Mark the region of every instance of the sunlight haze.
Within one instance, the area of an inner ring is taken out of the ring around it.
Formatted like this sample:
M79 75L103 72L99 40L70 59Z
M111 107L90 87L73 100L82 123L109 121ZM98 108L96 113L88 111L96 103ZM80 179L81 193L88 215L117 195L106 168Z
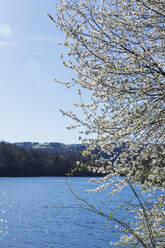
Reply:
M71 109L73 104L79 100L75 90L68 90L65 87L54 82L54 78L61 80L67 80L72 77L73 72L66 70L61 61L60 55L65 49L57 43L64 41L64 36L50 20L46 14L48 12L55 16L56 10L56 4L57 0L49 0L45 1L35 0L6 0L0 1L1 5L0 14L0 101L0 114L1 120L0 127L0 140L12 142L25 141L50 142L50 141L68 143L78 143L78 134L75 130L71 131L66 130L66 126L70 125L73 122L67 118L62 116L58 109Z

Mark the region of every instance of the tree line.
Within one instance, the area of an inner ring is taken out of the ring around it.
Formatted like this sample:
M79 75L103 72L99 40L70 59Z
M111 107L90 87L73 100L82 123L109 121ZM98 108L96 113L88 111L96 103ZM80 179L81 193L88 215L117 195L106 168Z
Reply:
M92 172L89 172L85 167L80 170L78 169L77 160L80 160L81 156L80 154L75 154L61 153L61 154L53 152L49 152L32 149L26 150L16 145L4 142L0 142L0 177L19 177L42 176L64 176L69 173L70 175L74 169L73 176L92 176L97 175Z

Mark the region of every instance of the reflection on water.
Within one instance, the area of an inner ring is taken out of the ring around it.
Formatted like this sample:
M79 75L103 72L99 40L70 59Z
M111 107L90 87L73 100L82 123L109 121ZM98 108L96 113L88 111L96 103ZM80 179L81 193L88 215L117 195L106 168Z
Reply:
M73 206L77 203L73 196L69 191L66 185L65 178L61 177L56 178L54 177L42 177L37 178L0 178L0 227L1 225L0 239L1 247L6 248L56 248L63 248L67 247L72 248L95 248L108 248L110 241L114 240L113 228L106 229L106 220L103 218L92 213L86 211L67 208L55 210L55 208L45 207L54 205L59 206ZM86 196L85 189L89 187L88 178L71 178L70 181L73 189L82 197ZM89 200L97 205L101 201L104 194L89 194Z

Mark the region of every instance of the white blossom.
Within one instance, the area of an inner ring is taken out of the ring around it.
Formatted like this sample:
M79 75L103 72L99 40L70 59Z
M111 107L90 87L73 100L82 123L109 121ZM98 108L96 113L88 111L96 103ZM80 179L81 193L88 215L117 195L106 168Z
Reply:
M90 170L104 174L101 179L93 179L97 186L87 192L96 192L109 188L109 195L116 194L129 185L134 193L135 197L139 204L135 223L130 223L130 229L119 223L124 229L119 242L112 242L112 246L119 246L155 248L165 247L165 209L164 200L165 175L165 86L165 0L106 0L102 1L96 0L61 0L57 10L57 16L56 25L66 34L66 40L64 44L69 50L69 60L62 55L62 59L65 66L75 71L76 75L71 81L63 84L67 86L79 85L77 87L89 90L91 102L85 105L80 89L79 94L82 103L76 105L83 113L82 119L71 111L62 111L62 113L75 121L80 129L80 139L87 149L84 153L95 161L95 166L87 165ZM138 184L143 193L149 192L148 202L143 204L131 185ZM135 213L135 205L129 204L129 213ZM159 195L156 190L161 191Z

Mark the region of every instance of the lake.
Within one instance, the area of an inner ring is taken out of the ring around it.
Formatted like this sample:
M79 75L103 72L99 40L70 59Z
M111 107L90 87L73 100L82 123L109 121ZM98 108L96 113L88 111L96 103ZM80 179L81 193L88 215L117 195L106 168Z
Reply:
M0 178L0 227L1 225L0 239L1 247L6 248L90 248L109 248L109 242L117 239L118 234L115 234L113 226L106 230L106 219L93 213L79 209L73 209L69 208L57 209L51 206L70 206L77 205L78 203L68 188L64 177L35 177L33 178ZM100 201L105 200L105 198L109 197L106 191L105 192L90 194L92 193L84 193L85 189L90 188L91 184L88 182L89 178L77 178L76 177L68 179L71 186L79 196L83 197L87 195L88 197L88 201L93 202L98 208L100 205Z

